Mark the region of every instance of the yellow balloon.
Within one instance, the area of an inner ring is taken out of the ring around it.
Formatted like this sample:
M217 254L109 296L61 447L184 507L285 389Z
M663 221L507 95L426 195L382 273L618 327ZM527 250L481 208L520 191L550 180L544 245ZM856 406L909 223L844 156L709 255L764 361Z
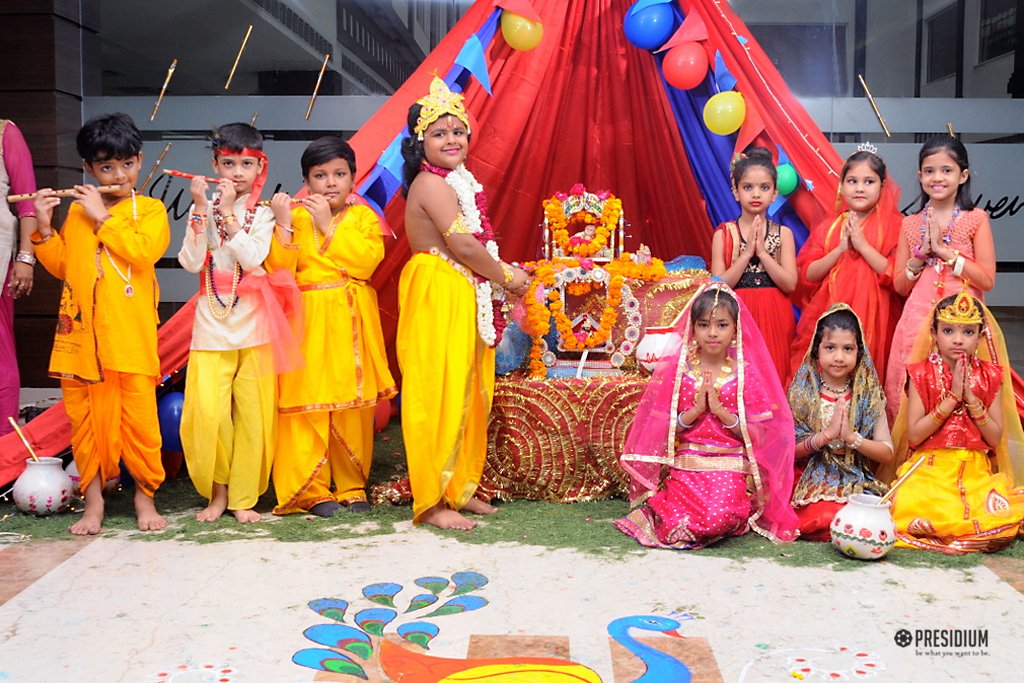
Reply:
M735 91L725 91L712 96L706 103L703 114L704 121L709 130L719 135L729 135L739 130L745 118L746 108L744 100L741 94Z
M501 27L503 36L508 45L517 50L528 51L533 49L540 43L543 33L543 25L539 22L534 22L506 10L501 13Z

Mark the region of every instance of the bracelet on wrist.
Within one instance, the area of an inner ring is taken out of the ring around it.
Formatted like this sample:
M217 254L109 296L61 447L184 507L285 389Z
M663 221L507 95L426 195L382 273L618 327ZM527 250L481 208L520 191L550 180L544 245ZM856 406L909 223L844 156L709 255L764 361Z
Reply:
M974 422L976 426L981 427L989 423L990 419L987 409L982 415L978 416L971 415L971 417Z
M19 251L16 256L15 259L16 262L23 263L32 266L36 264L37 260L32 252L24 251Z
M959 277L962 275L966 262L965 258L961 255L958 255L953 266L952 272L955 277Z
M41 239L37 240L31 240L33 245L41 245L52 239L55 234L50 227L50 232L46 235L41 237Z
M288 226L284 226L283 224L278 223L277 222L276 227L288 233L294 233L294 229L292 227Z
M738 414L736 414L734 422L730 425L725 424L724 420L718 419L721 421L724 428L732 430L738 427L740 423L740 419Z
M686 429L690 429L694 423L687 423L683 421L683 413L679 413L677 416L677 422L681 428Z
M859 449L863 442L864 438L862 434L857 433L856 437L852 443L847 444L850 449L855 450Z
M908 265L905 270L905 274L908 280L915 281L920 278L923 271L922 269L916 271L912 270Z

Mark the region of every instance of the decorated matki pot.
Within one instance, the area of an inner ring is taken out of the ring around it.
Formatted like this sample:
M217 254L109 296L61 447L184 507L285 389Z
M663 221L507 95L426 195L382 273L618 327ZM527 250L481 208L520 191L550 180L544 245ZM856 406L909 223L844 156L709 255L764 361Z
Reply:
M674 329L671 325L663 327L646 327L644 336L636 348L635 355L638 362L649 372L653 372Z
M890 501L883 502L880 496L862 493L849 495L847 504L837 512L830 526L830 532L833 544L845 555L863 560L875 560L884 557L895 544L895 526L890 511Z
M16 505L21 511L43 516L66 510L71 499L73 488L71 477L64 471L62 459L53 457L42 457L37 460L27 459L25 469L14 484L13 491L13 498Z

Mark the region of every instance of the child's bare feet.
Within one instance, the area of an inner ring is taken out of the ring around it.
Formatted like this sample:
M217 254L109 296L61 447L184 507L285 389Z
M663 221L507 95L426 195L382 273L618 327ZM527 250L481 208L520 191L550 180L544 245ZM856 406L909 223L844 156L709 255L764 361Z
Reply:
M443 501L437 504L425 512L420 518L420 522L432 525L442 529L471 530L478 524L475 521L468 519L459 513L447 507Z
M196 519L201 522L212 522L218 520L227 508L227 486L223 484L213 483L212 495L206 508L205 508L196 515Z
M85 510L81 518L68 528L73 535L94 535L100 532L104 515L105 504L102 491L102 485L98 476L90 482L85 492Z
M498 508L472 496L462 509L473 514L486 515L490 515L498 512Z
M263 518L259 513L252 509L243 509L241 510L232 510L232 512L237 521L242 524L257 522Z
M166 520L157 512L153 498L142 491L141 489L137 489L134 498L134 502L137 518L137 528L141 531L160 530L166 527Z

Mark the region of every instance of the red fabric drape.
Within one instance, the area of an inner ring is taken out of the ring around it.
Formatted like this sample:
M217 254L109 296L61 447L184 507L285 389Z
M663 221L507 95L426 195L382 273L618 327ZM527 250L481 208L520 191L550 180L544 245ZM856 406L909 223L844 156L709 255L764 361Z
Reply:
M668 259L684 253L710 257L711 228L652 54L629 45L622 28L629 0L533 0L544 26L544 38L536 49L524 53L509 48L499 31L486 54L494 95L490 97L473 78L466 90L466 105L475 122L467 165L484 186L503 259L524 261L538 257L541 245L542 199L582 181L591 190L606 189L620 197L629 223L627 249L648 243L655 255ZM408 107L427 92L433 71L443 75L464 43L492 10L490 2L477 2L407 82L352 140L357 152L374 158L405 124ZM398 237L372 280L379 293L385 338L392 341L397 321L396 299L398 274L410 254L404 235L404 201L398 197L386 208L386 217Z

